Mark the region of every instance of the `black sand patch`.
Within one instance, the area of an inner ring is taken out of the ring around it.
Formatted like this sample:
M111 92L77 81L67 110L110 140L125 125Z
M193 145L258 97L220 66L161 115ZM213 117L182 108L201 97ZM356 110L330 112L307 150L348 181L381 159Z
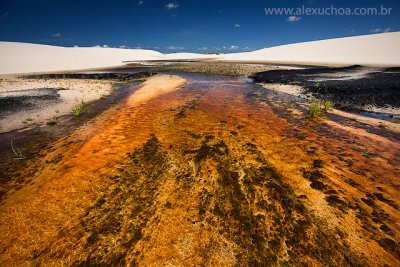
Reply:
M26 90L20 91L16 91L0 92L0 116L6 116L9 114L22 110L30 110L44 107L59 101L60 96L58 91L66 89L58 88L41 88L43 89Z
M318 98L333 101L339 108L350 110L363 110L366 105L372 105L378 107L390 107L400 108L400 68L374 69L368 69L369 72L363 76L351 78L354 75L366 69L360 66L352 66L341 68L321 68L294 70L276 70L257 73L251 76L256 83L277 83L289 85L296 85L304 87L307 93L311 93Z

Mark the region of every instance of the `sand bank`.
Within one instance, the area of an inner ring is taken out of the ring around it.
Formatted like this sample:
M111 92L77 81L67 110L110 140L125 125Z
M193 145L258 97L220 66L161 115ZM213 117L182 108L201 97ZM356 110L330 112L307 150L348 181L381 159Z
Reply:
M5 132L16 129L45 124L51 120L55 120L56 118L66 114L71 114L73 107L79 105L97 100L108 95L112 92L115 82L109 81L86 80L76 79L24 79L13 77L3 78L0 82L0 99L5 103L2 107L0 119L0 132Z

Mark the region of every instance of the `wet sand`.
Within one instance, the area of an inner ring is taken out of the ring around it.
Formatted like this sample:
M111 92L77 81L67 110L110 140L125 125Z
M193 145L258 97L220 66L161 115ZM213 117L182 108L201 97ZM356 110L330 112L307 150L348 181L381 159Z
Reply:
M116 83L111 81L103 81L72 79L24 79L16 77L3 77L0 83L0 98L2 105L0 116L0 132L7 132L12 130L45 124L50 120L70 113L73 107L82 103L87 103L98 100L109 95L113 90Z
M400 163L398 135L370 126L360 126L345 118L332 117L332 124L322 120L310 121L305 119L305 110L299 105L290 110L284 109L284 103L273 98L283 97L240 78L182 74L181 77L166 75L151 78L118 105L110 108L64 138L50 142L43 157L36 157L28 167L20 170L22 176L30 176L30 183L7 195L0 207L0 230L3 235L0 241L0 265L38 264L45 265L136 264L140 266L179 265L267 265L275 264L298 265L398 265L400 257L398 246L400 235L399 189Z
M17 76L9 75L0 75L0 133L20 129L34 128L47 123L56 124L58 118L72 113L72 109L79 106L83 109L87 104L109 96L117 87L129 82L139 81L153 75L153 73L136 71L132 73L70 73L48 74L22 75Z
M319 99L326 99L334 102L336 106L348 111L370 111L395 114L399 115L400 103L400 68L378 68L359 66L351 66L339 68L328 68L324 67L293 70L276 70L257 73L252 76L256 82L261 83L283 84L287 86L295 86L295 89L302 88L303 92L313 96Z

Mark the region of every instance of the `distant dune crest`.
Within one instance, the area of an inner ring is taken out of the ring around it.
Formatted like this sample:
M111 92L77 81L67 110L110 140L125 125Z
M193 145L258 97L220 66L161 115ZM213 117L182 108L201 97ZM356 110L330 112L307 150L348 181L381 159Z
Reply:
M267 48L252 52L232 54L227 55L222 59L233 61L246 61L279 63L302 64L327 65L351 65L355 64L364 65L393 66L400 66L400 32L395 32L391 33L387 33L350 37L324 40L285 45L269 48Z

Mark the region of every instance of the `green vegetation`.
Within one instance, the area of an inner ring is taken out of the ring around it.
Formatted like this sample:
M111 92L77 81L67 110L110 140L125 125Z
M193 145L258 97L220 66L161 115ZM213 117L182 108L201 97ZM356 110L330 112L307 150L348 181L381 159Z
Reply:
M393 115L391 119L391 122L396 123L400 123L400 116L397 116Z
M322 117L326 116L328 111L332 109L334 107L334 103L330 101L319 100L317 99L312 99L310 102L308 111L307 112L307 117L311 118L314 117Z
M147 79L147 77L144 77L136 79L136 82L145 82Z
M334 103L331 101L322 101L322 103L324 107L325 110L328 111L334 108Z
M23 125L24 124L27 124L32 121L33 121L33 119L29 117L22 120Z
M83 111L84 102L82 99L81 103L74 106L73 106L72 110L72 114L78 117L82 115Z

